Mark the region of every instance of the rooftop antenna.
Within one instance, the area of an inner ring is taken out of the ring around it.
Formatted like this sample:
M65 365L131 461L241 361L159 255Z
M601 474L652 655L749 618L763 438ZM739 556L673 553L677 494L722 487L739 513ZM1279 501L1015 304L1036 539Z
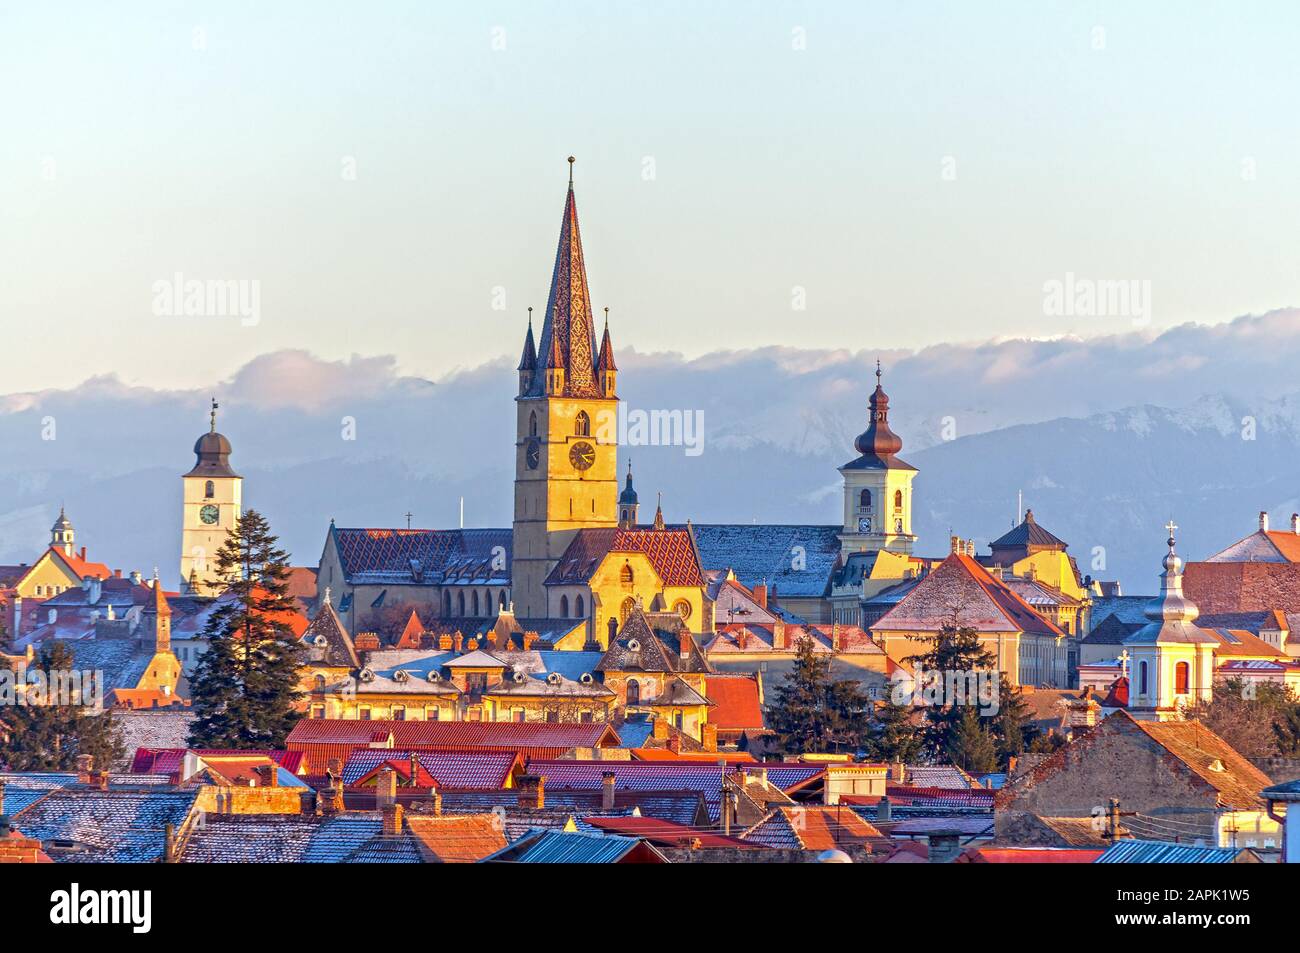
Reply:
M464 498L462 495L460 498L460 508L459 525L462 530L464 527Z
M1013 522L1013 527L1019 524L1023 517L1023 491L1018 489L1017 502L1017 511L1015 519Z

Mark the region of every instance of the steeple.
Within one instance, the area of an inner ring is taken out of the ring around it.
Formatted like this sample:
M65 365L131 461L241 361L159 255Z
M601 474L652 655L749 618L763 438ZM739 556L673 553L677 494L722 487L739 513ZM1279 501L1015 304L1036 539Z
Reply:
M605 397L615 397L615 391L617 368L614 358L612 344L609 329L609 307L604 308L605 318L604 329L597 364L600 387Z
M1199 615L1199 608L1185 596L1182 586L1182 560L1176 553L1174 531L1179 527L1171 521L1165 527L1169 535L1167 541L1168 551L1162 561L1161 586L1160 595L1144 608L1144 615L1154 622L1181 622L1192 623Z
M888 467L903 445L901 438L890 429L888 418L889 399L881 384L882 372L878 359L876 369L877 385L869 400L870 410L869 428L857 437L854 446L864 458L873 459L876 466Z
M229 457L233 449L228 439L216 431L216 418L219 405L214 397L211 404L209 432L201 436L194 445L196 460L194 468L184 476L199 477L239 477L230 466Z
M634 488L631 464L629 458L625 488L619 496L619 527L625 529L636 528L638 515L638 496Z
M662 508L662 492L659 491L656 511L654 519L653 528L657 530L664 530L665 524Z
M170 652L170 628L172 611L165 597L157 568L155 568L152 584L152 594L143 611L147 621L151 624L155 652Z
M72 556L74 548L75 532L71 523L66 517L63 506L61 504L59 516L51 528L51 546L60 550L66 555Z
M543 380L534 379L524 397L559 396L599 398L605 396L599 384L596 364L595 333L572 180L573 157L569 157L570 167L570 182L565 204L547 308L537 353L546 355L548 372Z
M533 309L530 305L528 309L528 327L520 362L518 366L520 394L525 395L531 387L536 372L537 362L537 353L534 338L532 315Z

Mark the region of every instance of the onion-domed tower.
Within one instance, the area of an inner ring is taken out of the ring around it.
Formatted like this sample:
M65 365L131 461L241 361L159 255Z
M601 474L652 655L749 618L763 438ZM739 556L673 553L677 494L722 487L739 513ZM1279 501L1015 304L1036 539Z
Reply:
M230 441L216 430L217 403L214 398L210 414L210 430L199 438L194 446L196 461L194 467L183 476L183 501L182 548L180 563L181 591L188 595L217 596L223 587L216 571L216 554L242 512L242 477L232 469L229 460L232 450Z
M904 442L890 427L888 419L889 399L882 387L880 364L877 360L876 374L877 384L870 398L870 419L867 429L856 438L854 445L860 456L839 468L844 480L844 521L840 536L843 558L857 552L888 551L910 554L915 540L912 530L912 481L918 470L896 456Z

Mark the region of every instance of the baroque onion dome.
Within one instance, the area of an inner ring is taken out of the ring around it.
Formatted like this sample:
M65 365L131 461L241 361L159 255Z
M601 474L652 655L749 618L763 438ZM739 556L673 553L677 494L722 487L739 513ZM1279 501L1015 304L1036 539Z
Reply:
M216 431L216 413L219 406L214 398L210 415L210 430L199 438L194 447L196 462L194 468L184 476L233 477L240 476L230 467L229 457L233 449L228 439Z
M618 501L621 504L638 504L638 497L633 485L633 479L631 465L629 460L625 488L620 495Z
M572 180L573 157L569 157L570 178L546 311L538 348L538 355L545 355L546 369L562 371L558 393L553 389L549 395L588 398L603 398L598 378L596 338ZM556 375L541 375L534 378L524 397L548 397L548 386L556 379Z
M888 421L889 399L880 383L881 373L879 361L877 361L876 377L877 385L869 400L871 411L869 427L856 438L854 445L865 461L874 462L878 466L900 465L901 461L896 461L895 456L902 448L902 440L890 427Z
M1167 540L1168 552L1162 561L1161 588L1160 595L1144 608L1144 616L1155 622L1193 622L1199 615L1199 608L1183 593L1182 582L1182 561L1175 551L1174 525L1170 523L1170 534Z

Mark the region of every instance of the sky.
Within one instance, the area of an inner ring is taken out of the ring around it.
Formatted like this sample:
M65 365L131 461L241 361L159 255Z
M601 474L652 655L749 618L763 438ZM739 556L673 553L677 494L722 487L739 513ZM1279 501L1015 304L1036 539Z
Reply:
M401 373L434 378L519 351L528 306L544 307L571 153L593 301L609 310L617 347L686 355L770 345L865 350L1011 338L1104 335L1231 318L1300 304L1293 233L1300 211L1300 81L1293 62L1300 8L1290 3L579 3L0 3L0 394L70 387L101 374L149 388L194 388L227 378L257 356L295 347L329 360L392 354ZM1143 282L1149 307L1140 315L1049 314L1046 286L1067 279ZM158 284L177 276L258 288L256 321L228 314L182 315L158 306Z

